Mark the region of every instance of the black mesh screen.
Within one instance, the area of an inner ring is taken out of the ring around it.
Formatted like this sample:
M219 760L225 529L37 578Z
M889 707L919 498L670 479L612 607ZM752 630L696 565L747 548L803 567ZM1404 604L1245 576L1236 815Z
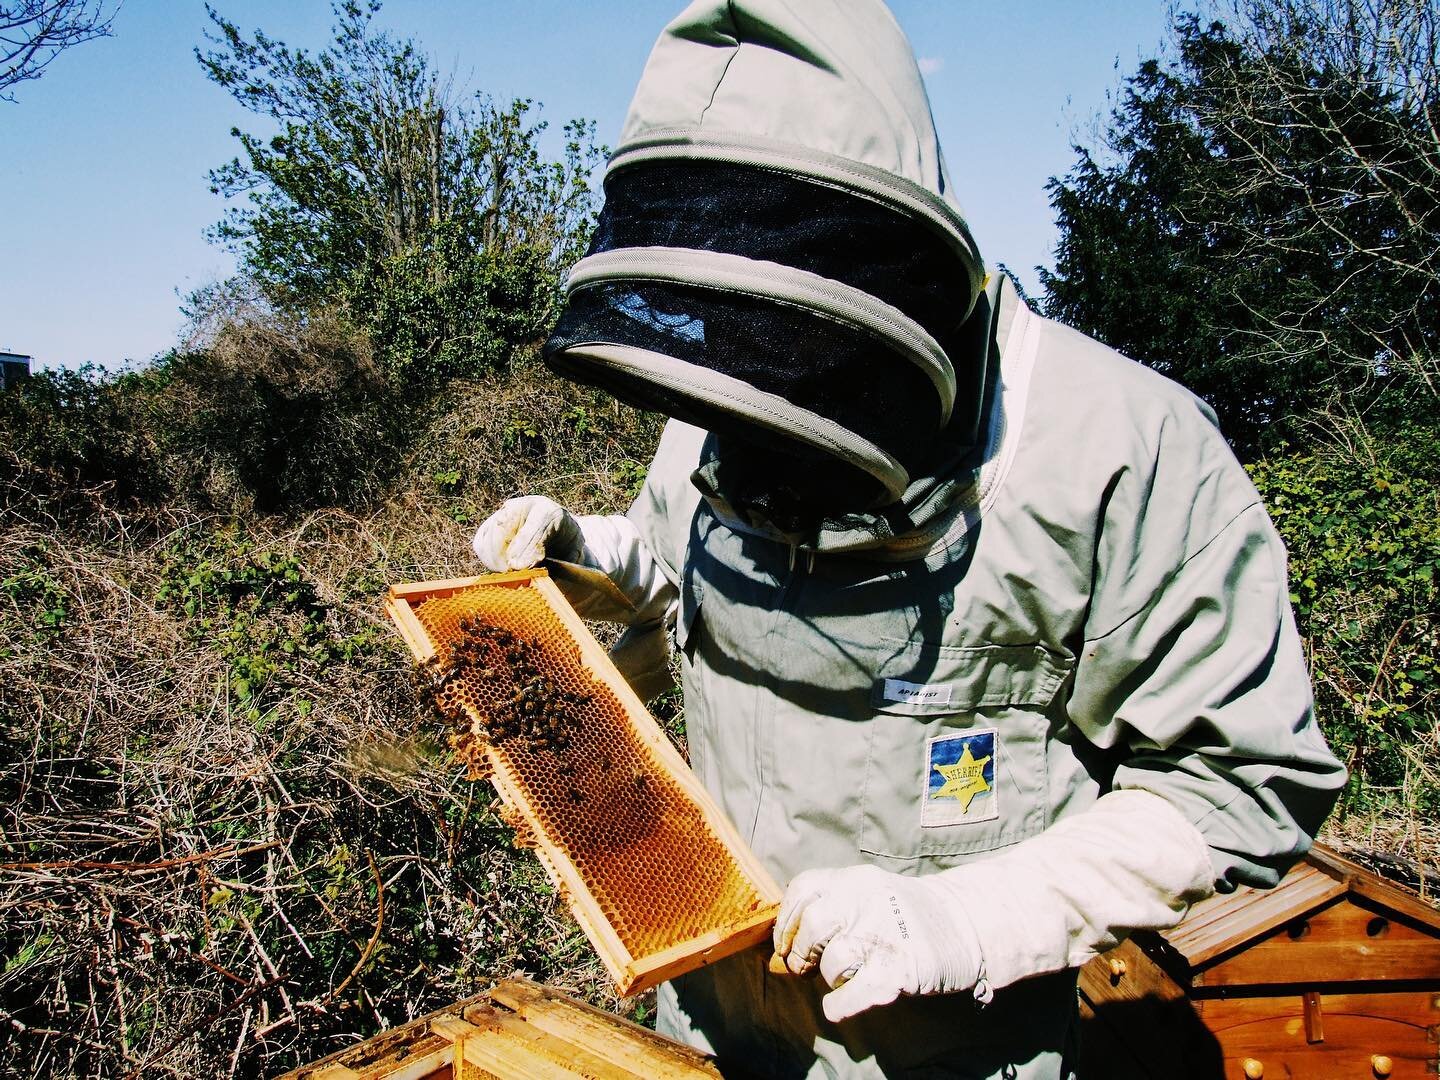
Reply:
M568 364L562 357L551 360L552 370L569 378L603 390L634 407L664 414L741 444L762 456L768 451L780 456L766 460L766 479L773 479L774 466L787 459L796 462L795 470L812 469L805 479L819 501L838 490L844 497L826 505L824 517L838 511L852 511L886 503L884 486L873 476L828 455L825 451L738 419L734 413L672 391L645 378L593 364ZM788 529L795 529L800 523L786 518L784 506L757 506L775 524ZM726 492L739 505L746 501L747 490ZM808 509L802 505L789 508L793 512Z
M664 246L714 251L780 263L850 285L883 300L910 316L941 342L964 318L970 297L970 281L963 265L948 243L929 226L871 199L820 183L754 167L702 161L660 161L618 170L605 180L605 204L589 250L591 254L627 247Z
M928 452L940 427L940 405L932 382L915 364L878 338L805 309L695 286L642 281L593 285L574 292L544 352L558 373L608 388L632 403L691 420L712 431L736 428L733 421L697 420L697 404L677 405L676 396L657 387L627 386L631 380L567 362L558 351L580 343L609 342L625 344L667 355L733 377L836 422L888 451L911 470Z

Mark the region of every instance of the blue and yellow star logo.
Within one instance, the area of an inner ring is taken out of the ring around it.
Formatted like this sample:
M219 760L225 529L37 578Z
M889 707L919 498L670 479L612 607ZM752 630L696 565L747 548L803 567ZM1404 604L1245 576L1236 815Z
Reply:
M986 765L990 762L990 755L979 758L973 756L967 743L959 760L952 764L936 764L932 766L944 780L944 785L930 794L932 799L953 798L961 802L961 813L968 813L970 804L974 797L991 790L991 786L986 780L984 774Z

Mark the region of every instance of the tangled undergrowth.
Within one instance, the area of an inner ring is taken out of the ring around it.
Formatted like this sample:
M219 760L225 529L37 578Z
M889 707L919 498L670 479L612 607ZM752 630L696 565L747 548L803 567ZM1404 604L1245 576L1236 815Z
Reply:
M475 573L466 524L504 497L534 487L589 510L620 509L633 492L632 448L654 434L645 417L610 411L579 433L538 387L518 380L497 396L495 385L461 388L437 435L418 440L394 498L365 512L320 511L299 519L108 508L48 517L44 504L0 518L0 1075L269 1076L465 996L510 973L526 973L644 1019L649 1002L617 1002L593 953L530 852L514 850L489 784L467 781L412 676L412 661L380 610L387 583ZM514 473L484 467L485 455L503 457ZM535 442L552 446L536 469Z
M390 563L376 523L336 516L273 535L242 537L202 520L176 520L159 536L136 536L121 522L83 544L16 527L0 538L0 579L25 582L24 598L3 609L7 646L0 660L4 806L0 857L0 917L5 943L0 1002L13 1038L0 1039L0 1071L121 1075L171 1067L224 1075L274 1071L474 991L482 978L518 969L599 994L600 973L532 858L512 851L487 787L469 784L450 762L411 686L409 656L391 639L374 602L379 581L451 570Z

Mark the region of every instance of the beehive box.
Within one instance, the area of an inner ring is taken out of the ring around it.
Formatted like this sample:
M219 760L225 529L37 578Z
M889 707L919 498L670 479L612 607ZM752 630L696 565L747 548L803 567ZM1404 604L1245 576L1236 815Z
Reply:
M282 1076L276 1080L488 1080L492 1078L534 1080L718 1080L720 1074L703 1054L546 987L523 979L510 979L475 997L393 1029Z
M1278 1080L1282 1078L1435 1078L1440 1024L1440 911L1319 845L1272 890L1241 889L1198 903L1178 926L1162 934L1141 934L1085 966L1080 973L1083 1056L1080 1080Z
M765 940L774 922L781 892L542 569L476 578L394 586L386 606L417 659L441 669L474 646L476 626L495 628L512 637L481 647L482 660L441 690L482 730L525 694L508 667L508 656L539 668L533 682L560 700L565 722L559 738L507 736L476 741L472 763L493 782L517 830L517 843L532 845L622 994L631 994Z

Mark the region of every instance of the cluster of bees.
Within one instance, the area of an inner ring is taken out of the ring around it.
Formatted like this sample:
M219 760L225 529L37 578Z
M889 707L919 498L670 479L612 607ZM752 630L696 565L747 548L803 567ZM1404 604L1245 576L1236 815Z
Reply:
M543 650L538 642L471 618L460 621L461 639L452 646L434 697L443 711L458 720L465 715L461 701L467 685L484 684L490 692L488 702L475 702L477 715L470 718L480 726L474 733L495 744L522 737L530 749L566 750L581 725L582 710L593 700L593 695L567 690L542 670Z
M457 726L449 741L470 779L479 780L489 775L484 746L521 738L531 750L548 750L559 754L555 772L564 785L566 800L577 805L586 799L577 785L575 763L565 754L582 724L583 710L594 701L594 695L565 689L542 669L545 654L540 643L473 617L459 621L460 638L451 647L445 660L426 672L426 687L440 715ZM628 778L637 794L647 791L650 779L642 769L632 769ZM604 750L598 763L601 774L611 774L616 765L610 752Z

